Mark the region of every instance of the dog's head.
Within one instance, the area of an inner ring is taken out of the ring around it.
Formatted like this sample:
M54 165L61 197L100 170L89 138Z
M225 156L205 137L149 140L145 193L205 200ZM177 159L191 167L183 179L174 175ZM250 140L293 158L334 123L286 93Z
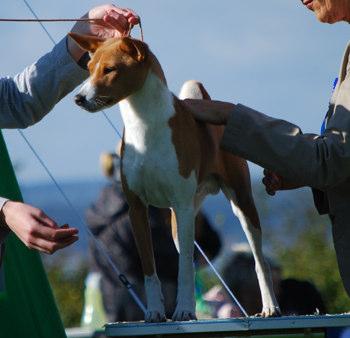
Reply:
M75 102L84 109L90 112L95 112L115 104L142 88L150 67L148 62L149 50L147 45L141 41L126 37L103 40L95 37L79 35L74 33L70 33L71 38L75 40L79 46L90 53L91 59L88 64L90 75L89 79L85 82L80 91L75 98Z

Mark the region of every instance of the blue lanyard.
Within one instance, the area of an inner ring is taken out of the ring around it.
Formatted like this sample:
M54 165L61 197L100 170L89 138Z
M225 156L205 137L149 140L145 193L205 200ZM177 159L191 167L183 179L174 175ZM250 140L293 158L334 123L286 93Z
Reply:
M327 112L322 123L321 128L321 135L323 135L325 131L326 127L327 121L332 115ZM336 77L333 83L332 94L335 89L337 85L338 81L338 77Z

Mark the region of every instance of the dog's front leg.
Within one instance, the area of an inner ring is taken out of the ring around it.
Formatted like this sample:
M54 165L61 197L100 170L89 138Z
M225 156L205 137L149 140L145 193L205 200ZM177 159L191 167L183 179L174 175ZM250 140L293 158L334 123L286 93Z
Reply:
M193 262L194 242L194 222L195 216L193 207L187 207L185 208L175 208L175 212L177 225L177 230L179 249L180 253L179 260L178 287L177 298L177 305L172 318L175 321L187 321L196 319L195 310L194 285L194 266Z
M160 322L166 320L164 308L164 301L161 289L161 285L156 272L155 265L154 256L151 233L148 218L147 207L142 202L139 197L130 191L129 190L126 194L129 206L129 214L133 230L134 236L138 250L144 274L145 291L147 302L147 312L145 316L145 322Z

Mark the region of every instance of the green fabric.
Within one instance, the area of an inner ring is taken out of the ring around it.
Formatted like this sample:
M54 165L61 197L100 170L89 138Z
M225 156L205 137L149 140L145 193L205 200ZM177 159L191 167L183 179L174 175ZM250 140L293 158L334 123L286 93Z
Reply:
M66 337L64 329L48 282L39 254L26 248L24 244L18 240L13 233L6 239L6 250L3 265L3 269L5 277L5 291L0 293L0 334L1 338L62 338ZM0 132L0 196L6 197L11 199L21 201L22 197L11 163L1 131Z

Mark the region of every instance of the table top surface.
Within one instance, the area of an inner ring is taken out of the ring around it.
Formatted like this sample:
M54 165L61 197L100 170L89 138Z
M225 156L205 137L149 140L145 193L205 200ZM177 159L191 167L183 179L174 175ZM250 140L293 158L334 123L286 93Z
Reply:
M350 314L340 314L338 315L325 315L319 316L315 315L301 316L290 316L270 318L249 317L245 318L220 319L202 320L186 322L174 322L170 321L162 323L128 322L118 323L110 323L105 326L106 335L110 337L126 336L135 337L149 335L181 335L186 334L186 338L191 334L205 333L212 332L210 333L239 332L241 333L248 332L276 331L281 332L289 330L300 330L309 329L313 330L318 329L334 327L343 327L350 326Z

